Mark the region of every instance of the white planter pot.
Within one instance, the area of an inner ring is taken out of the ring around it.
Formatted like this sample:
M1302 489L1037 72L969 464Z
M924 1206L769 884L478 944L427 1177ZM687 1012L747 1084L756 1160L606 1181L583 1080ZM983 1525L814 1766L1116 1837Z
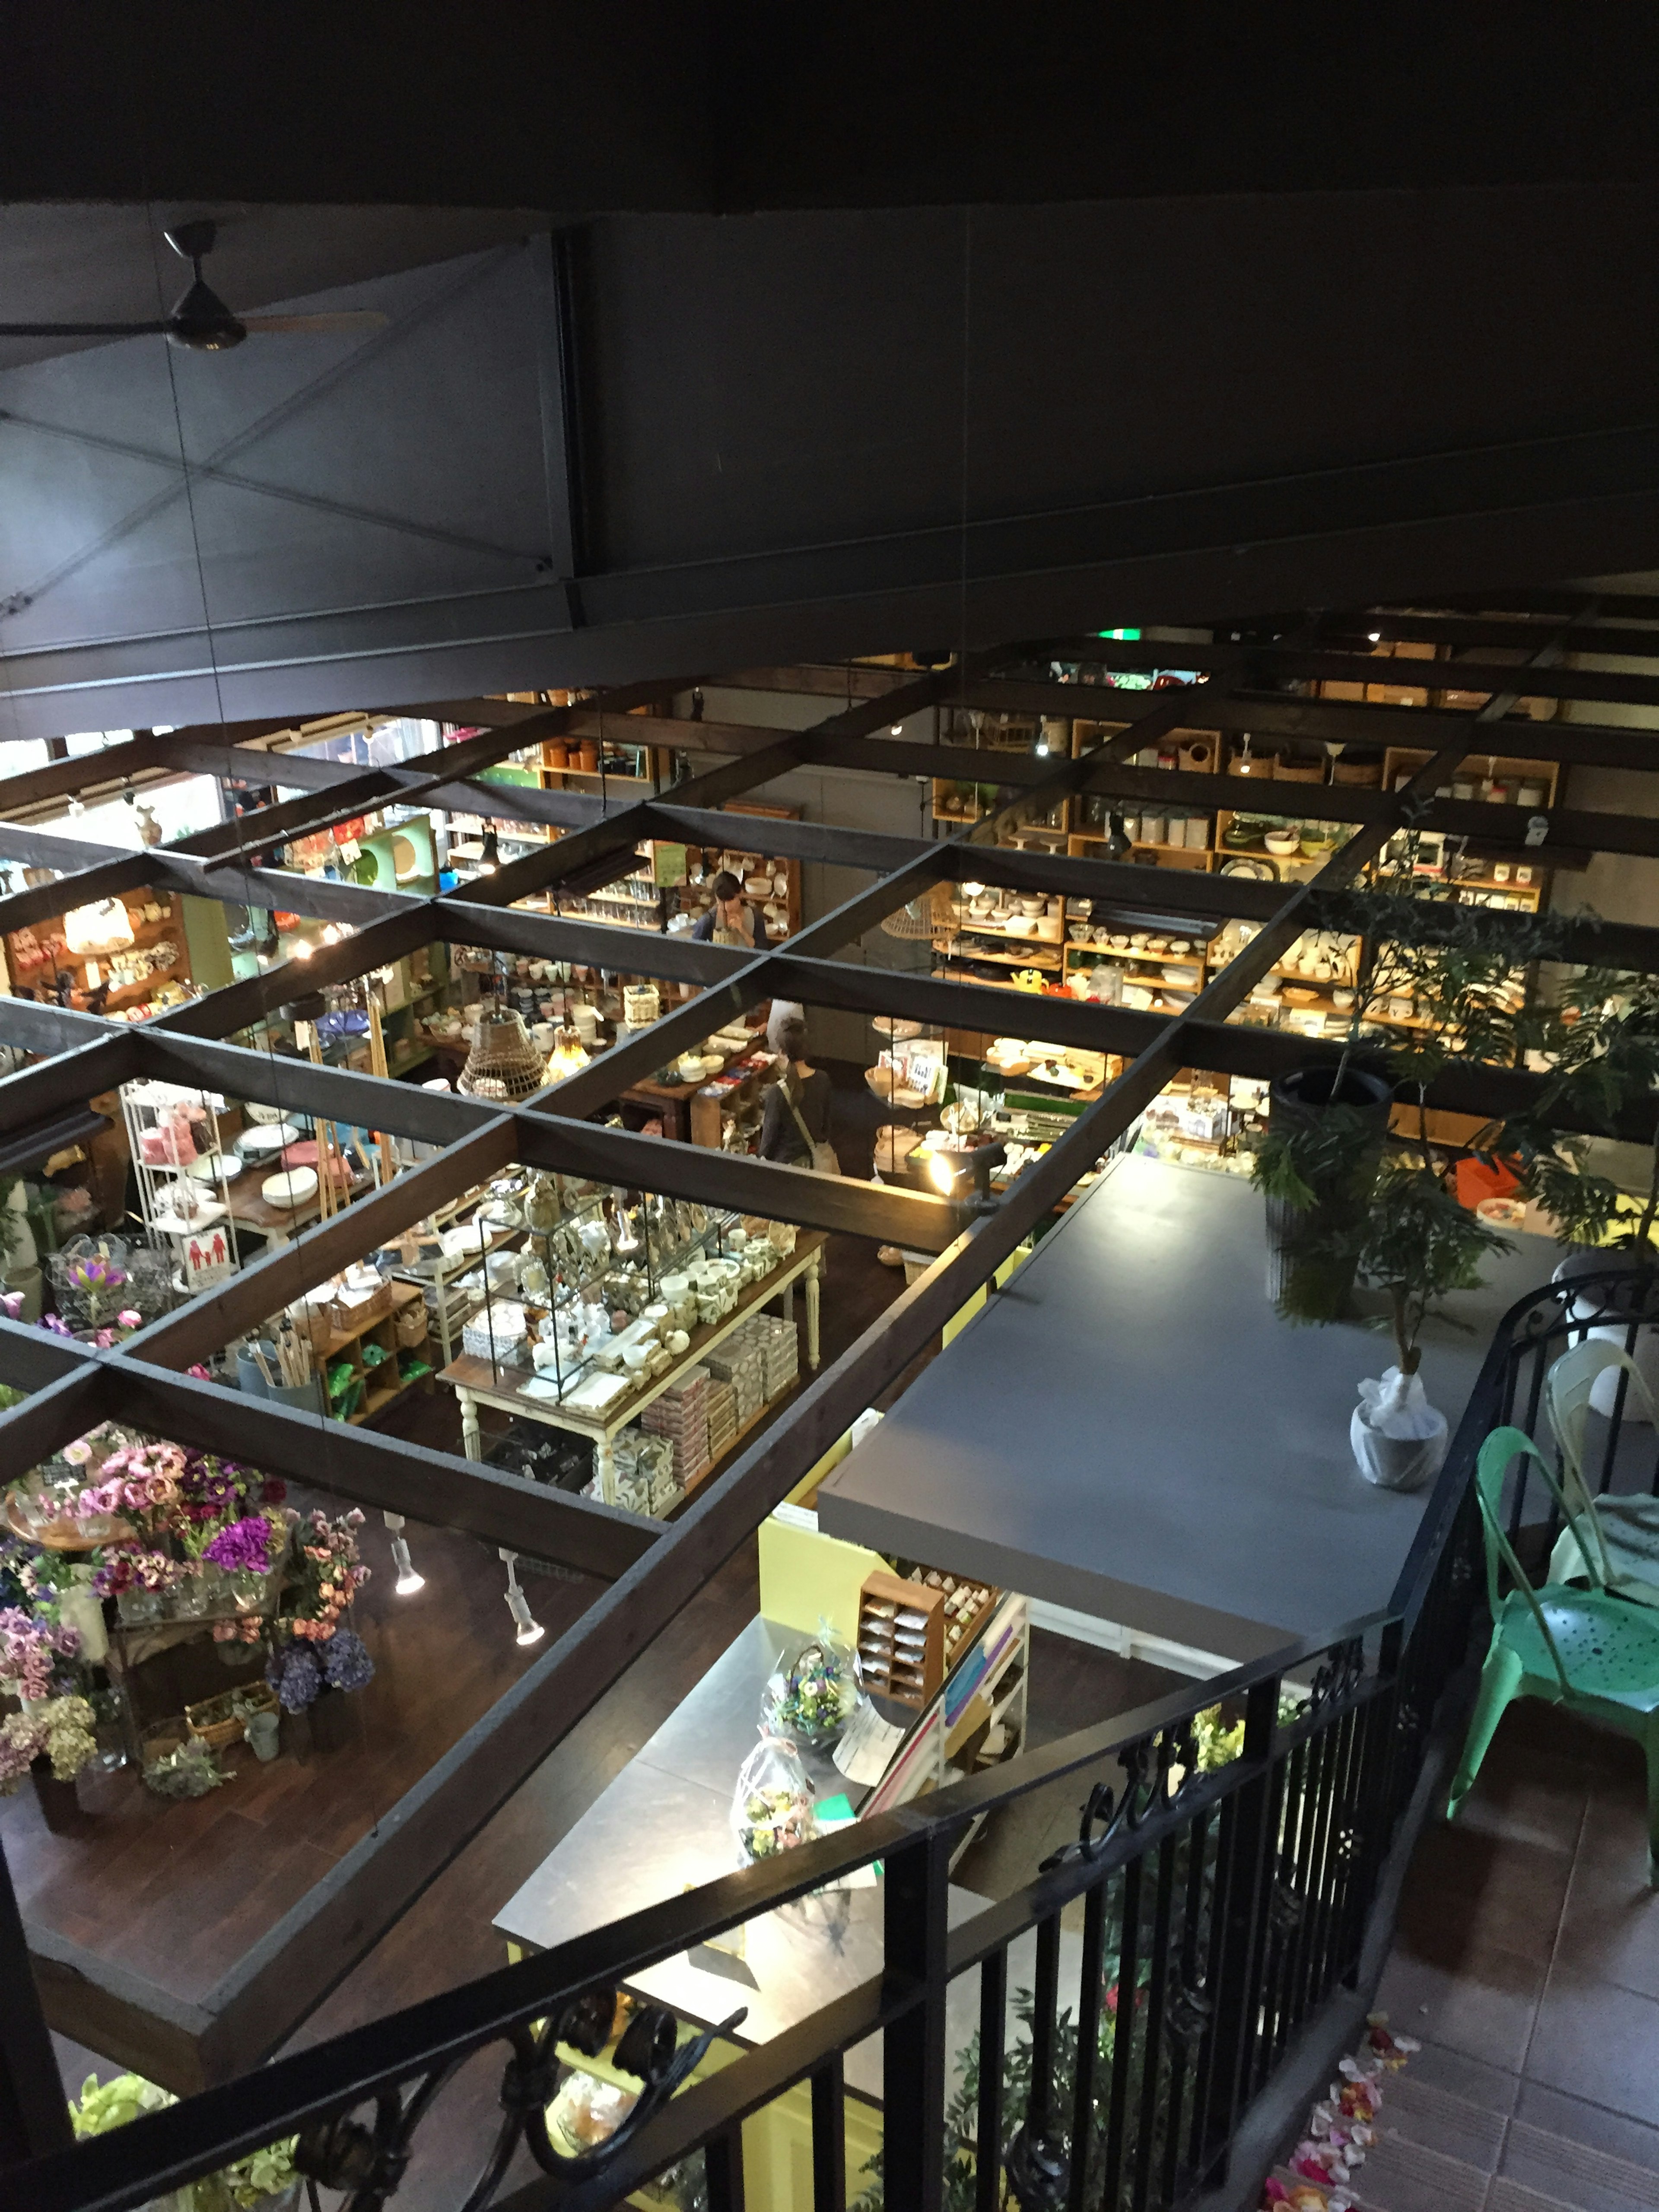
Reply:
M1449 1443L1449 1428L1444 1414L1427 1404L1416 1376L1409 1379L1409 1411L1413 1425L1425 1433L1398 1437L1373 1425L1373 1414L1381 1410L1377 1401L1389 1399L1400 1386L1397 1369L1389 1368L1381 1382L1361 1384L1361 1401L1351 1415L1350 1440L1360 1474L1379 1488L1404 1492L1417 1491L1432 1480L1444 1462Z

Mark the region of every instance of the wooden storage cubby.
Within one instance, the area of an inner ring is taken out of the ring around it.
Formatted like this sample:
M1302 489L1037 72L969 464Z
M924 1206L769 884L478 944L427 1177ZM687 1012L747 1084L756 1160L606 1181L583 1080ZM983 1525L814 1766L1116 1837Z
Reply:
M944 1680L945 1600L944 1592L878 1570L866 1577L860 1592L858 1636L860 1665L866 1686L877 1694L921 1711L934 1698ZM921 1656L913 1664L902 1661L897 1617L901 1613L922 1617ZM888 1620L878 1608L892 1607L895 1617Z
M423 1387L429 1390L437 1363L434 1358L422 1291L416 1285L394 1281L391 1289L392 1310L352 1331L334 1333L325 1351L315 1353L316 1364L324 1376L325 1394L329 1370L343 1359L351 1363L355 1381L362 1382L362 1395L354 1411L343 1417L355 1426L371 1420L411 1389ZM418 1343L400 1346L396 1328L399 1315L412 1307L419 1309L427 1325ZM407 1383L401 1379L402 1364L408 1359L424 1362L428 1373ZM386 1349L386 1359L372 1364L365 1363L364 1349L373 1344ZM331 1418L336 1404L350 1396L354 1384L349 1382L341 1394L328 1394Z

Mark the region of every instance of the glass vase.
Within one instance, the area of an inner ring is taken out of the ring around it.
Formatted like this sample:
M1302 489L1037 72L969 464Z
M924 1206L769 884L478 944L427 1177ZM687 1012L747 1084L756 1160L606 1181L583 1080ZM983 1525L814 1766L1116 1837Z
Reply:
M125 1626L136 1626L160 1621L164 1616L164 1592L137 1587L119 1592L117 1601L118 1616Z

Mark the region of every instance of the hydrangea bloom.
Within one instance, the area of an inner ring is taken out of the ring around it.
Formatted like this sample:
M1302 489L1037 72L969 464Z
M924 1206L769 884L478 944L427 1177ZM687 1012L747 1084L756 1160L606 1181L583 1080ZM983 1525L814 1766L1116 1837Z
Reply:
M319 1650L325 1681L337 1691L353 1691L366 1686L374 1674L374 1664L361 1638L349 1628L340 1628Z
M283 1709L295 1713L307 1709L314 1701L322 1686L322 1670L316 1654L303 1644L291 1644L273 1653L265 1668L265 1680L276 1692Z

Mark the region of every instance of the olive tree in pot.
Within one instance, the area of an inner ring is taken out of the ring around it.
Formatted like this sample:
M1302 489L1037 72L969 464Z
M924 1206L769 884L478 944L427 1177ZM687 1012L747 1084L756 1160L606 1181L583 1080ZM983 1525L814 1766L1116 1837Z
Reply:
M1418 1375L1423 1326L1451 1291L1474 1287L1482 1260L1506 1243L1445 1189L1431 1147L1425 1100L1430 1085L1454 1063L1520 1067L1532 1042L1523 974L1528 963L1551 956L1560 943L1561 924L1465 906L1437 885L1430 897L1415 872L1413 835L1371 890L1334 895L1320 903L1321 926L1361 939L1365 948L1341 1054L1325 1067L1285 1079L1297 1110L1285 1111L1275 1085L1267 1135L1256 1155L1252 1178L1269 1201L1269 1237L1283 1252L1273 1286L1279 1311L1291 1321L1328 1322L1342 1318L1356 1279L1386 1295L1398 1362L1377 1382L1363 1383L1350 1434L1362 1472L1386 1487L1414 1487L1431 1478L1445 1452L1446 1423L1426 1402ZM1381 1021L1384 1004L1404 998L1412 1002L1409 1024ZM1407 1125L1391 1131L1395 1101L1405 1103ZM1364 1105L1352 1095L1358 1078L1368 1086Z

